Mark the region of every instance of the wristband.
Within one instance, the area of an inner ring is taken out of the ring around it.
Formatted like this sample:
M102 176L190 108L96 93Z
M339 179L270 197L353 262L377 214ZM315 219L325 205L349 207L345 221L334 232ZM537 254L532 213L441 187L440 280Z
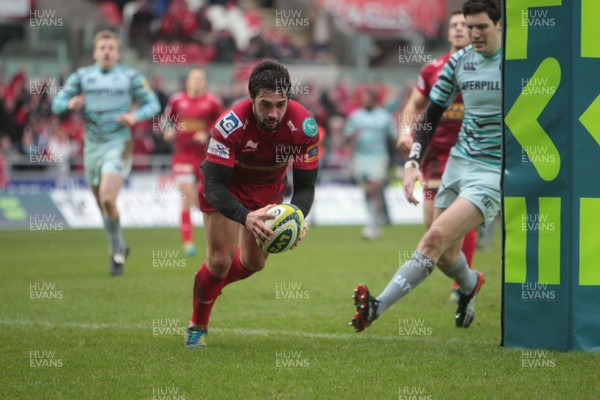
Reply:
M404 168L406 169L410 168L414 168L418 169L419 168L419 164L417 161L413 160L409 160L404 164Z

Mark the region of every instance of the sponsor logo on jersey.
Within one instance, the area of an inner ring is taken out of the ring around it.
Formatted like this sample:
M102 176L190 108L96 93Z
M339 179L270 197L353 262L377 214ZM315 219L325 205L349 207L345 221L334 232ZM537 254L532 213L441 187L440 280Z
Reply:
M290 119L287 123L288 126L292 132L295 132L299 130L295 127L295 126L291 120Z
M145 78L141 78L141 82L142 86L147 92L152 93L153 93L153 91L147 80Z
M318 127L316 122L314 118L310 117L308 117L303 120L302 127L303 131L307 136L312 137L316 136L318 133Z
M231 133L243 125L240 120L233 110L231 110L218 121L215 126L220 133L221 133L224 138L227 138Z
M230 154L230 150L229 147L228 147L212 138L211 138L209 143L207 152L221 158L225 159L229 159Z
M463 81L460 89L461 91L470 90L494 90L501 91L501 86L499 81Z
M413 142L412 146L411 147L409 155L409 159L420 159L421 152L421 148L422 148L421 144L417 142Z
M307 153L307 158L308 156L307 163L309 163L318 160L319 152L319 145L317 144L313 146L308 148Z
M253 152L257 150L259 143L255 142L249 139L242 150L243 154L245 152Z
M476 63L470 62L468 62L464 64L463 69L465 71L473 72L476 71Z
M481 199L481 203L488 209L489 209L493 206L492 202L488 196L486 195Z
M464 104L461 102L454 102L445 111L442 116L442 120L447 121L461 121L464 117Z

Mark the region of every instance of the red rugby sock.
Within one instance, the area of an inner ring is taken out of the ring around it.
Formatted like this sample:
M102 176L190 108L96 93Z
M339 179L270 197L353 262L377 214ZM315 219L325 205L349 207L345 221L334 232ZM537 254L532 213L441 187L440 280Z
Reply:
M190 209L186 211L181 211L180 229L181 237L184 243L191 242L193 239L193 227L191 221L191 216Z
M225 283L225 279L214 276L208 269L205 261L196 273L193 294L193 309L191 321L197 325L208 326L209 319L212 308Z
M225 286L236 281L245 279L257 271L252 271L243 266L240 260L240 249L238 245L236 253L231 265L228 273L225 279Z
M465 235L462 247L462 251L465 255L467 262L469 268L471 268L476 247L476 243L477 229L473 229L473 230L469 232Z

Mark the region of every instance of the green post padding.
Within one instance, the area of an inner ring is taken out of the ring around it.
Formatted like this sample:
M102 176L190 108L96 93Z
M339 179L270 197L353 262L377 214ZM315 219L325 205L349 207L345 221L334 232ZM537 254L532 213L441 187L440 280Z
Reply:
M600 199L596 198L582 198L580 205L580 244L579 249L580 253L579 264L579 285L584 286L600 286L600 244L598 236L598 230L600 226Z
M581 0L581 57L600 58L600 41L598 40L600 37L600 25L598 21L598 16L600 16L600 1L596 0Z
M560 284L561 237L560 233L561 229L560 216L561 218L561 198L539 198L539 217L537 229L539 233L538 248L538 282L556 285Z
M600 222L600 80L596 78L600 70L600 0L504 0L504 21L503 103L503 217L504 235L503 250L502 345L509 347L593 351L600 351L600 246L598 239Z
M505 226L506 232L505 255L506 268L505 269L505 281L513 283L524 283L526 280L526 260L527 238L527 231L523 225L526 224L527 212L525 197L505 197L504 202L504 210L506 223Z

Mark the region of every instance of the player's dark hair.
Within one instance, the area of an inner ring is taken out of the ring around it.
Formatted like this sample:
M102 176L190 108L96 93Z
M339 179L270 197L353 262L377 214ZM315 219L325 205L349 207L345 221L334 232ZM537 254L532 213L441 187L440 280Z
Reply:
M485 12L493 22L495 24L500 20L501 16L501 9L500 0L467 0L463 5L462 11L465 17L469 15L478 14L482 12Z
M273 60L264 60L254 68L250 76L248 86L249 95L253 100L262 88L274 92L283 93L288 97L291 87L291 82L289 73L283 65Z
M364 93L368 95L373 101L377 103L378 101L378 93L376 88L374 87L367 87L366 89L365 87Z
M463 13L463 11L461 10L455 10L451 12L450 17L457 15L462 15Z

